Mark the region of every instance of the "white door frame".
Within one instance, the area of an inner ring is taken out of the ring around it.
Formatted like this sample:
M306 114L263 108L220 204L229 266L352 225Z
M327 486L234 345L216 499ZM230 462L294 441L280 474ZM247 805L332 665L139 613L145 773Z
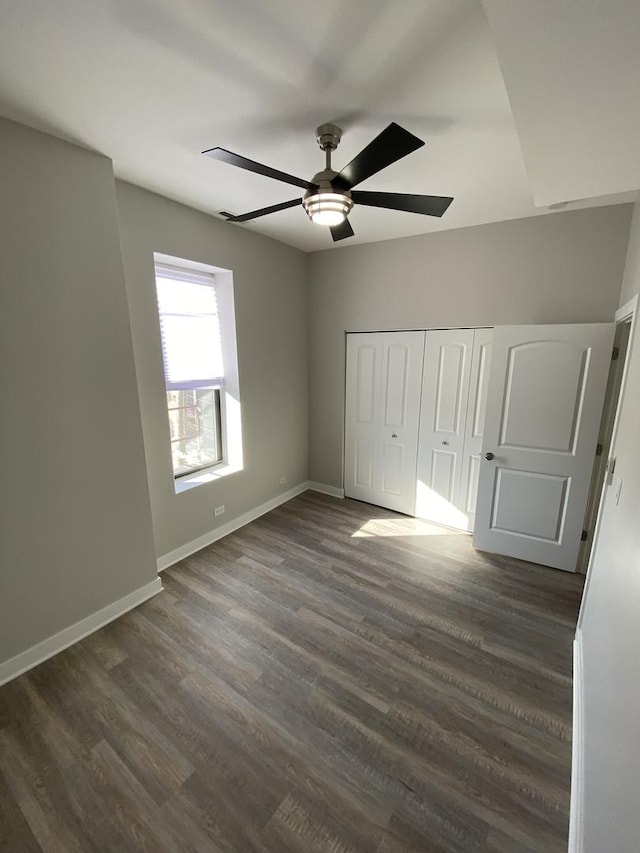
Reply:
M620 395L622 378L628 350L631 322L624 320L615 324L614 347L619 350L611 361L599 434L599 452L596 453L583 528L587 533L581 544L576 571L584 577L592 548L596 522L599 510L603 487L611 454L614 421L617 413L618 400Z
M627 345L625 361L617 403L609 451L609 458L615 458L615 449L621 410L626 389L629 360L629 355L632 351L636 333L638 310L639 294L637 294L617 310L614 317L616 324L630 322L631 326ZM595 526L591 550L586 572L586 576L580 611L577 624L577 632L581 632L585 609L585 605L589 592L592 564L597 547L602 521L602 512L606 488L608 484L606 475L602 487Z
M589 595L593 561L596 554L601 529L607 479L606 474L601 491L592 544L574 642L573 711L572 765L571 780L571 794L569 824L569 853L581 853L583 842L584 798L584 721L582 649L582 630L587 599ZM615 458L615 450L621 412L626 389L628 369L637 327L639 295L637 294L615 312L615 324L630 322L630 329L609 450L609 459Z

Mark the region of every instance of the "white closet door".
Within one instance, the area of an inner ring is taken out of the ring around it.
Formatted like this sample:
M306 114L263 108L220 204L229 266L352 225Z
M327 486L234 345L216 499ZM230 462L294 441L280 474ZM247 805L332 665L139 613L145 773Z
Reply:
M528 326L496 327L494 335L474 538L474 547L575 572L610 362L614 330L613 324L586 325Z
M463 514L465 522L463 528L471 532L474 528L477 494L485 416L493 334L493 329L475 329L469 389L459 500L458 507Z
M416 498L416 515L444 525L467 529L467 518L461 510L460 494L466 419L474 334L472 329L427 331L426 339L422 391Z
M414 514L420 392L425 332L356 333L347 335L347 360L345 414L345 494L350 497L408 514Z

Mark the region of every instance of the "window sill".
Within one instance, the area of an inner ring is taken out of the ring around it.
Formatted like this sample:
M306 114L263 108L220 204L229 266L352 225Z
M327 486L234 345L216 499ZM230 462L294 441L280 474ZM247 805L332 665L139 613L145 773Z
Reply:
M174 481L175 494L179 494L199 486L214 482L231 474L236 473L242 470L242 466L235 464L222 464L217 466L180 477Z

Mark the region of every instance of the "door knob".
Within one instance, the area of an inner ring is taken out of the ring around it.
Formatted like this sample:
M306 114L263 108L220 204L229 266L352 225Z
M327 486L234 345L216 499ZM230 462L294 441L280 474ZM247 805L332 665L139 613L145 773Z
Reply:
M489 452L485 453L485 459L489 461L493 460L494 459L494 455L492 452Z
M397 438L397 433L392 433L392 438Z

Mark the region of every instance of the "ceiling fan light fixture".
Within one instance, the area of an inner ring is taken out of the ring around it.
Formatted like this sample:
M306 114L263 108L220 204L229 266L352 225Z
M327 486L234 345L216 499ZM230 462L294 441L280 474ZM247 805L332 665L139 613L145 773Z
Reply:
M311 221L317 224L328 226L335 226L344 222L353 206L353 201L347 193L336 193L335 191L311 190L303 200L304 208Z

